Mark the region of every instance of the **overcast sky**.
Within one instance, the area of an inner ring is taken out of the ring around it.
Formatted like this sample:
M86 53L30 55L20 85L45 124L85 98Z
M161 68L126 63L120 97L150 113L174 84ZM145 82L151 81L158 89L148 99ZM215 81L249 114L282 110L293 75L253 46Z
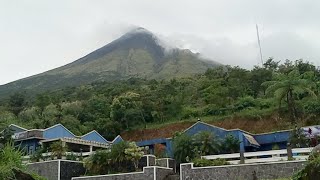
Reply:
M290 59L294 60L302 58L320 66L320 1L312 0L222 0L218 1L214 0L116 0L31 0L20 1L0 0L0 85L5 83L42 72L69 63L104 45L119 37L133 26L141 26L153 32L166 42L174 46L190 49L195 52L199 52L204 56L225 64L238 65L245 68L250 68L259 63L259 52L256 33L255 24L259 25L263 55L264 60L271 56L279 60Z

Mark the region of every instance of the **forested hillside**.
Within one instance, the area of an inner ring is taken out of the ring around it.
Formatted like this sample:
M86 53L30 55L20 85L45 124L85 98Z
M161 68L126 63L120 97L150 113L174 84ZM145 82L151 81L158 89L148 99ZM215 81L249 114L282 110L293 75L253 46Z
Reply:
M0 104L0 117L1 127L13 123L29 128L45 128L60 122L76 134L82 134L94 129L110 140L124 130L151 128L159 124L199 118L209 121L231 119L235 117L254 122L271 117L288 124L288 128L295 125L320 124L320 101L318 97L320 89L320 72L313 64L300 60L292 62L287 60L281 63L270 58L262 67L258 67L248 70L237 67L225 66L207 70L204 74L197 75L192 77L168 80L148 80L136 78L108 83L97 83L47 92L28 97L24 92L14 93Z

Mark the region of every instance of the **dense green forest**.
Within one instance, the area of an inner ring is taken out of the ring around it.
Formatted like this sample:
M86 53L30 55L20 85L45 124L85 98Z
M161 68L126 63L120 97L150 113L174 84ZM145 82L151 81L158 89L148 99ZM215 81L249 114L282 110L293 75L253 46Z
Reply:
M264 64L262 68L257 66L250 70L243 69L239 67L223 66L207 70L204 74L200 74L187 78L164 80L148 80L136 78L131 78L124 81L95 83L76 87L71 87L53 91L48 91L44 93L31 95L26 92L16 92L0 103L0 128L12 123L28 128L45 128L60 122L75 133L79 135L95 129L109 140L123 131L139 128L147 128L153 124L159 124L171 121L177 121L207 117L223 119L233 116L254 120L271 116L278 116L281 121L286 121L292 124L318 124L320 119L320 101L318 97L320 89L320 70L310 63L302 60L281 62L270 58Z

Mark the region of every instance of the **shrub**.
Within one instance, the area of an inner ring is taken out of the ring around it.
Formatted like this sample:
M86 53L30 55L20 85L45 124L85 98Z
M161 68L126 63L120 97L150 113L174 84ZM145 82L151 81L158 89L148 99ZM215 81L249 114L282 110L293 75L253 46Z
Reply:
M255 99L254 98L250 96L245 96L247 97L240 98L236 104L235 103L236 110L241 110L246 109L250 107L255 107L256 105Z
M203 115L207 116L212 115L226 115L229 110L228 108L221 108L214 104L209 104L211 105L206 106L203 111Z
M166 146L162 144L155 144L154 150L156 151L154 153L157 158L162 158L166 156L166 151L165 153L166 149Z
M220 140L211 132L207 131L203 131L198 133L193 136L193 143L195 146L197 155L201 155L199 156L214 154L218 153L220 150Z
M113 145L111 149L107 150L100 150L86 158L84 159L86 170L87 168L90 175L103 174L123 172L128 172L136 170L138 166L138 162L143 155L143 148L138 147L135 143L131 142L132 143L125 142L121 142Z
M71 154L67 154L66 157L67 161L68 160L76 161L77 160L77 156L73 153L71 151Z
M280 150L280 148L278 144L274 144L272 147L272 150Z
M184 134L179 134L173 138L173 143L174 157L178 163L183 163L188 162L189 159L193 159L195 156L194 148L192 138L191 136Z
M91 174L107 174L109 171L111 155L110 151L106 150L99 150L95 152L95 153L84 159L84 166L90 173Z
M68 148L66 144L64 146L62 141L57 141L55 142L50 145L50 149L52 153L51 156L52 154L52 160L55 157L57 157L57 159L62 159L62 155L63 157L68 150Z
M305 103L304 108L306 113L309 114L320 115L320 100L316 99L314 100L310 100Z
M144 154L143 149L143 148L137 146L134 142L130 142L124 152L125 152L125 156L127 161L133 162L134 166L137 171L138 168L138 163L140 162L138 162Z
M189 107L184 107L182 113L181 118L184 119L193 118L198 117L202 115L201 109Z
M0 179L2 180L6 179L7 180L19 179L23 178L20 176L30 176L34 178L36 180L43 180L46 178L41 177L38 175L33 173L29 174L26 170L26 166L22 163L22 151L15 149L14 144L10 142L9 142L2 148L0 148Z
M0 179L13 179L14 177L14 169L24 170L25 168L25 167L22 162L22 152L14 148L14 144L12 143L6 143L4 147L0 149Z
M221 150L225 153L234 153L239 152L239 149L240 141L231 134L228 134L225 138L223 142L221 144Z
M46 149L41 147L42 148L38 148L30 157L30 160L33 162L39 162L41 160L45 160L45 156L44 158L42 154L46 152Z
M218 159L212 160L197 158L192 161L193 162L195 167L200 167L213 166L217 166L227 165L231 164L224 159Z
M304 147L308 147L309 142L308 141L308 140L304 134L303 135L303 130L300 128L296 127L291 133L289 140L289 141L292 146L293 147L300 148Z
M319 153L315 153L311 155L310 154L309 160L307 164L303 169L299 171L295 174L294 175L292 179L295 180L314 180L319 179L320 169L320 157Z

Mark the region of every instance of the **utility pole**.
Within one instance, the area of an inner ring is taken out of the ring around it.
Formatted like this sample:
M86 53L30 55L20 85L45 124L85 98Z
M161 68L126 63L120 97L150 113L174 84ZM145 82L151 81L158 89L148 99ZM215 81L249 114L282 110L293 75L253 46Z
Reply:
M261 63L262 67L264 63L263 61L262 52L260 40L259 33L258 25L256 24L257 38L260 52L260 58L262 65Z

